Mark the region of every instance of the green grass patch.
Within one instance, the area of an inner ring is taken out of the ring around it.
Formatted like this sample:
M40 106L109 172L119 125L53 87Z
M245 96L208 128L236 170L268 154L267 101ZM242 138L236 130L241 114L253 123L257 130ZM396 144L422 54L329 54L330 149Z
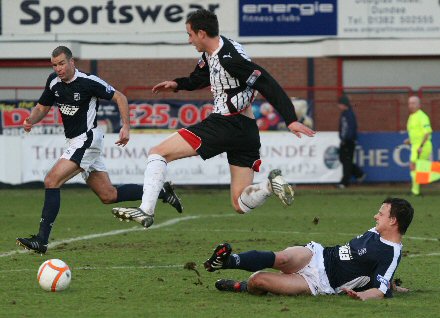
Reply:
M61 244L51 249L42 257L32 253L18 253L0 257L0 317L268 317L437 317L440 310L438 299L440 288L440 216L439 212L440 198L433 190L423 197L409 198L404 191L391 187L357 188L342 191L307 188L298 190L293 206L286 209L274 198L269 199L264 206L246 215L238 215L230 208L229 190L180 190L186 211L181 215L165 204L158 202L155 223L157 229L139 230ZM250 273L236 270L209 273L203 270L203 263L218 243L226 241L231 243L236 252L252 249L269 250L281 250L288 246L307 243L312 240L328 245L344 243L374 226L373 216L387 195L407 198L414 206L416 214L404 240L404 255L396 275L411 292L407 294L398 294L391 300L361 302L342 296L312 296L285 297L271 295L260 297L247 294L222 293L215 289L214 282L220 278L246 279ZM63 189L61 210L52 233L51 242L117 230L139 228L135 223L118 222L110 213L112 206L104 206L89 189ZM16 237L37 233L44 190L13 189L0 191L1 209L0 254L21 250L13 244ZM39 288L36 277L39 264L50 258L62 259L71 266L73 276L70 288L62 293L48 293ZM179 220L167 226L161 226L164 222L189 216L196 218ZM196 263L197 271L183 268L188 261Z

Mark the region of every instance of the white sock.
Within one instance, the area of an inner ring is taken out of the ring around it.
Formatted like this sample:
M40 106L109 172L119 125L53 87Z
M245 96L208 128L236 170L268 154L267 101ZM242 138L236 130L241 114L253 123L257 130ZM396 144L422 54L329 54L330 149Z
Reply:
M167 164L166 160L161 156L157 154L153 154L148 156L147 162L147 166L145 170L144 177L143 191L142 202L140 208L145 212L150 215L154 215L155 207L157 199L165 181Z
M266 180L258 184L251 185L245 188L241 194L238 199L238 203L242 212L246 213L257 207L261 206L266 200L266 199L272 195L272 191L270 189L269 180Z

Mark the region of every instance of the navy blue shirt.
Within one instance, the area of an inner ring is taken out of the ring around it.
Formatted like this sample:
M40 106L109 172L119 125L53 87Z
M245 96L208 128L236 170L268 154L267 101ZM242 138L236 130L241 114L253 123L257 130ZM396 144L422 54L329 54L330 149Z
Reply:
M367 232L353 239L344 246L325 247L323 252L325 269L331 286L338 293L343 287L359 291L375 288L379 289L387 297L392 297L391 284L393 276L401 259L401 255L402 245L388 241L380 237L379 233L373 228Z
M339 136L341 141L355 141L357 138L357 123L355 115L351 107L350 107L346 110L345 110L341 113L339 125Z
M80 71L76 69L74 76L68 83L62 81L55 72L49 75L46 86L38 103L45 106L58 106L60 112L62 117L66 138L73 138L87 132L97 126L97 110L99 106L99 98L111 100L115 92L114 88L98 77Z

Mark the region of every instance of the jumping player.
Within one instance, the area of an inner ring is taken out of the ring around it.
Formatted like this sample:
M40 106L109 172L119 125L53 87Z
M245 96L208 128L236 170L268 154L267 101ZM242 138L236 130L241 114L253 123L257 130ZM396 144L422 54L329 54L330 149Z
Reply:
M70 49L64 46L58 46L52 53L51 61L54 72L49 75L44 92L28 118L23 123L24 131L29 132L35 124L42 120L53 105L58 106L63 121L67 145L62 155L47 174L44 181L45 189L45 197L40 224L39 233L28 238L17 238L17 244L42 254L46 252L49 237L52 227L60 208L60 187L76 175L81 173L87 184L96 194L104 204L126 201L141 200L143 191L142 185L128 184L115 188L111 183L103 161L102 151L104 134L97 125L97 110L99 106L99 98L115 101L118 106L123 124L116 145L125 146L129 140L129 116L128 103L125 96L97 76L84 73L75 68L74 60ZM160 199L171 204L178 212L182 212L182 206L170 183L166 182L157 194Z
M219 28L217 16L208 10L198 10L190 15L186 22L186 28L189 38L189 43L195 46L196 50L202 54L193 72L187 77L162 82L153 87L153 93L164 91L195 90L210 86L214 99L214 108L212 113L202 122L178 131L158 145L150 149L145 173L143 201L139 208L113 208L114 215L122 219L134 220L147 228L154 223L155 200L165 180L167 164L172 161L198 155L205 160L226 152L230 168L231 178L231 199L234 209L239 213L246 213L263 204L270 195L276 194L285 205L291 205L293 198L293 190L281 175L280 169L271 171L267 180L259 184L252 185L255 170L259 171L260 163L260 140L258 128L252 110L251 104L258 90L280 114L286 122L288 129L298 137L302 134L311 137L316 133L297 121L294 107L290 99L279 85L266 70L251 61L239 43L219 35Z

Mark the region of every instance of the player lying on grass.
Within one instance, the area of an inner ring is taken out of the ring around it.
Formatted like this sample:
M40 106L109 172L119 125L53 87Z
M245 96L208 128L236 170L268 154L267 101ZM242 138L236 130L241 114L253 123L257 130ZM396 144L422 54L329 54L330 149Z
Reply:
M289 247L279 252L253 250L237 254L232 254L232 247L227 243L220 244L214 251L213 255L204 263L205 269L211 272L220 269L240 269L254 272L247 281L237 281L225 279L218 280L215 285L218 290L225 291L247 292L258 295L269 293L284 295L292 295L307 294L312 295L345 293L351 298L363 300L374 298L392 297L392 280L401 258L402 245L401 240L413 218L414 211L410 203L403 199L395 198L387 198L383 202L378 212L374 217L376 226L363 234L353 239L345 245L338 245L331 247L324 247L320 244L312 241L305 246L299 246ZM278 269L280 273L259 271L266 268ZM397 288L398 291L408 291L403 288Z

